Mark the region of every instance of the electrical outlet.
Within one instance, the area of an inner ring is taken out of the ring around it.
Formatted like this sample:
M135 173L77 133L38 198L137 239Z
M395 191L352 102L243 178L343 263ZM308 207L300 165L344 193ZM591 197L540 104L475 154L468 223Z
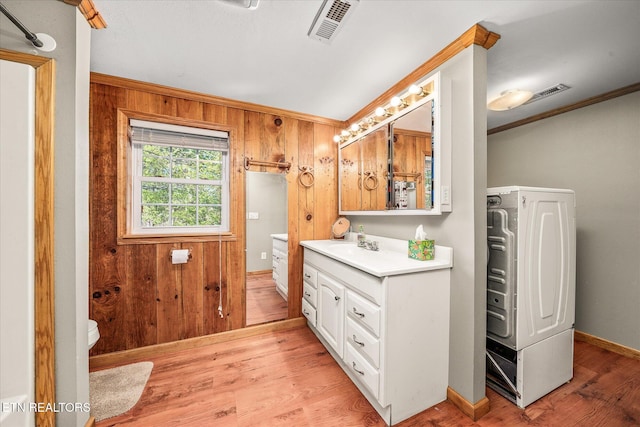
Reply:
M259 213L257 212L248 212L247 216L249 217L246 219L253 220L258 220L259 218Z
M262 260L266 260L267 258L267 253L265 252L261 252L261 258Z

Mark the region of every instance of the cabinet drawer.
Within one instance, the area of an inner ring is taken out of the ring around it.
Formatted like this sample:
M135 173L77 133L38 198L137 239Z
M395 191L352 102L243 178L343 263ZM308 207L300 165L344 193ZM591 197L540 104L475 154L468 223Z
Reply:
M347 340L352 346L369 360L375 368L379 368L380 352L380 340L367 331L359 325L352 318L348 317L346 327L346 334Z
M345 356L344 360L347 366L346 367L361 384L372 393L373 396L378 400L379 392L379 371L366 361L364 357L355 350L350 343L347 342Z
M307 264L304 264L303 269L303 280L308 283L314 288L317 288L317 275L318 273L316 269Z
M309 283L305 282L304 281L303 288L303 298L307 301L314 307L317 307L317 290L310 285Z
M309 304L304 298L302 301L302 311L303 315L307 318L311 325L315 327L316 325L316 309Z
M347 312L349 316L354 319L374 333L378 338L380 335L380 307L366 299L351 291L347 293Z
M285 253L289 252L288 251L288 242L283 241L283 240L273 238L273 248L276 249L277 249Z

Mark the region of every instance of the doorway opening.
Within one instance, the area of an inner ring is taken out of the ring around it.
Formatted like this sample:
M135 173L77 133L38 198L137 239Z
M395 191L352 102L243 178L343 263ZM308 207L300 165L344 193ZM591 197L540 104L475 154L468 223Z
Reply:
M288 293L288 275L287 234L288 230L287 205L287 183L285 174L247 171L246 182L246 326L287 319L288 315L287 297Z

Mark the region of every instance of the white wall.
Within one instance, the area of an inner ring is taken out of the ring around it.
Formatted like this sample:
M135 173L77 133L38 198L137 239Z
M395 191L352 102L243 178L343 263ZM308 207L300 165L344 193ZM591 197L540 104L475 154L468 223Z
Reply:
M366 233L402 239L413 239L417 225L423 224L430 238L435 238L437 244L453 247L454 259L451 278L449 386L471 403L476 403L485 396L486 285L486 70L486 49L474 45L466 49L439 68L442 78L451 80L452 102L451 144L452 148L452 177L451 194L453 211L438 217L434 216L350 216L353 231L357 230L358 225L363 224Z
M90 27L75 8L60 1L44 0L3 0L2 4L33 32L43 32L52 36L57 42L57 50L47 53L37 52L26 40L23 34L2 15L0 38L0 47L16 51L38 54L56 59L55 170L54 224L55 228L55 304L56 402L88 402L88 360L87 337L88 299L88 185L89 59ZM57 424L63 426L83 426L90 414L61 412L56 415Z
M492 135L488 139L488 186L517 185L570 188L576 191L577 245L576 278L576 329L632 348L640 350L640 186L640 91Z

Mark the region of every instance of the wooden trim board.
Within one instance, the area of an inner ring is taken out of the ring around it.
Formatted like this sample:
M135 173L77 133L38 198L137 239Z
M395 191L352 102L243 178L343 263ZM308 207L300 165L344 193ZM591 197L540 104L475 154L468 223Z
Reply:
M627 357L640 360L640 351L620 344L616 343L576 330L574 333L574 340L585 342L604 349L621 355Z
M55 404L55 365L54 312L54 126L55 96L55 60L48 58L0 49L0 59L29 65L35 68L35 182L34 206L35 222L34 234L35 242L35 288L35 402ZM35 413L36 426L55 426L55 413L51 411L44 411Z
M465 399L463 397L450 387L447 387L447 400L459 409L466 415L475 421L476 421L485 415L490 411L490 404L489 400L486 396L479 401L473 404Z

